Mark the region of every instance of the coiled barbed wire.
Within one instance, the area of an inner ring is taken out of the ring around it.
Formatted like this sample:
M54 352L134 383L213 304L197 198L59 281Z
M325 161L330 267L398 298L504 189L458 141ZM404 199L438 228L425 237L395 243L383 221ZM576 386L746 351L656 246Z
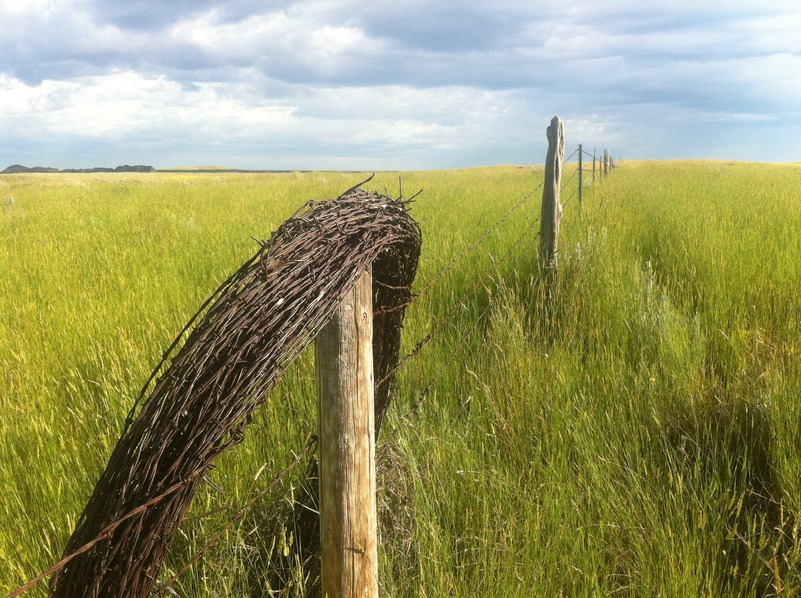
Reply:
M392 376L388 374L397 363L402 322L418 263L421 243L420 226L409 216L408 203L355 187L336 199L309 203L281 226L239 270L225 282L192 320L194 326L164 372L156 379L161 363L142 393L141 406L134 406L121 436L64 552L71 557L51 579L51 597L143 597L149 595L180 523L205 472L221 452L240 441L247 423L294 359L310 344L357 278L368 266L373 265L374 337L375 403L377 432L389 404Z

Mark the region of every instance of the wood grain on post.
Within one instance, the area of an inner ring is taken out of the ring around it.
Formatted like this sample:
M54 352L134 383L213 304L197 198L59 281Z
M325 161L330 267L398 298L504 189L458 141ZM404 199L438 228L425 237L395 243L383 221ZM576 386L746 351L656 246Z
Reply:
M558 239L562 208L559 200L561 177L565 145L563 125L558 116L554 116L546 132L549 145L546 158L541 215L540 244L540 263L542 272L546 275L554 274L556 269Z
M354 288L348 292L329 323L319 332L316 343L316 372L317 376L320 483L321 570L322 596L328 598L352 597L373 598L378 596L374 396L372 336L372 279L369 271L360 276Z

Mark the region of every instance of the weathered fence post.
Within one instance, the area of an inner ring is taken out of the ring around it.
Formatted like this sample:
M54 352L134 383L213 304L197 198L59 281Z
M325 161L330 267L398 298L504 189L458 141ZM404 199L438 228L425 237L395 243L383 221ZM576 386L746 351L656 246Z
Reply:
M593 152L593 160L592 175L592 179L593 185L595 184L596 168L596 150L594 147Z
M374 397L372 337L372 278L369 271L360 276L354 288L348 292L329 323L319 332L316 343L316 363L320 460L320 508L322 597L327 598L353 597L374 598L378 596Z
M541 215L540 246L540 260L541 270L545 276L552 276L556 271L558 236L562 211L562 207L559 201L560 187L565 145L563 125L558 116L554 116L546 132L549 145L546 158Z
M604 149L603 166L603 172L604 176L608 175L609 169L609 153L608 149Z
M579 144L578 149L578 201L580 206L582 202L582 196L583 186L582 182L583 176L583 151L582 144Z

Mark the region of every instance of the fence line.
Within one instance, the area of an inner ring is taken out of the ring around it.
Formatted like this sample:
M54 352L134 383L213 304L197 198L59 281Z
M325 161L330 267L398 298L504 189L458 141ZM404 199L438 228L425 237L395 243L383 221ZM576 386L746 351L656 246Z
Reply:
M603 161L601 157L596 157L595 150L589 152L583 148L583 144L579 144L577 148L564 161L566 165L574 156L580 156L578 160L576 169L568 178L563 180L560 189L563 190L578 177L578 184L562 204L564 207L578 195L579 203L582 203L583 192L586 182L583 177L583 173L592 173L592 187L594 192L596 181L596 159L598 163L598 180L602 180L611 170L615 169L618 165L611 156L609 149L603 151L607 158L607 165L605 169L603 166ZM589 158L592 162L592 166L587 166L583 158Z
M417 344L411 352L400 359L397 366L390 370L385 377L376 384L377 387L394 376L405 364L414 359L429 342L434 339L451 317L467 303L467 297L475 292L479 286L492 276L492 270L487 270L484 275L476 280L468 291L456 303L455 308L439 319L427 334ZM530 199L542 185L541 184L515 205L480 236L479 241L470 246L439 272L425 285L425 289L429 289L441 281L444 275L460 263L505 222L516 211ZM178 577L186 572L194 562L198 561L229 527L242 517L239 511L212 539L193 559L169 580L157 595L161 595L166 588L174 584ZM435 383L452 364L463 348L463 343L460 342L445 364L428 382L425 390L418 397L412 409L408 411L406 417L416 410L431 391ZM497 271L497 266L506 262L523 242L530 238L532 222L528 217L530 227L525 230L511 246L501 259L493 261L493 269ZM464 340L474 335L479 323L486 317L492 304L490 302L460 340ZM407 304L411 304L421 296L422 292L415 294ZM256 499L262 498L269 488L259 493ZM520 261L522 254L518 252L514 265ZM246 506L248 510L256 500L252 500ZM291 466L297 465L298 461L294 460ZM279 475L288 473L288 468Z
M492 226L479 236L478 240L466 248L427 282L411 299L412 302L422 295L432 287L448 272L476 249L494 232L528 201L532 199L537 191L542 188L543 182L539 185L517 203Z
M493 270L497 270L497 266L506 262L520 245L531 238L532 221L529 217L529 225L511 246L501 259L492 261L494 268L486 271L456 303L454 308L438 319L425 336L415 345L414 349L400 359L397 365L375 384L379 386L391 378L409 362L415 359L425 346L439 334L446 323L468 302L467 297L472 294L487 280L492 277ZM542 187L542 182L532 192L525 196L491 226L481 234L478 242L472 244L441 270L423 287L427 291L441 281L444 275L460 263L505 222ZM159 596L176 582L178 578L189 570L193 564L200 560L205 554L219 539L244 513L237 512L235 516L221 528L203 548L179 571L161 587L155 595ZM443 373L449 369L463 348L461 341L444 366L439 369L427 384L425 389L417 398L413 406L402 418L408 418L412 413L417 411ZM491 302L483 311L460 340L473 336L479 324L488 314ZM275 485L275 479L271 486L262 491L240 510L248 510ZM284 470L278 476L283 477L300 462L298 457ZM424 293L421 291L414 295L407 305L413 304ZM513 267L518 264L523 255L518 252ZM299 457L309 453L308 447Z
M533 225L529 226L510 247L506 254L500 259L492 262L493 267L480 276L476 280L467 292L454 302L454 307L444 315L437 319L426 334L417 342L412 350L401 358L396 367L391 370L391 374L395 374L419 354L424 347L442 330L447 323L451 323L454 315L468 303L467 297L474 294L483 283L492 277L493 271L497 271L497 265L505 263L518 247L524 242L531 239ZM516 264L521 259L521 254L517 254ZM539 235L537 231L534 238Z
M129 519L154 506L173 493L189 484L198 476L207 471L207 467L201 465L180 482L173 485L165 492L128 512L106 527L94 538L64 557L58 562L9 594L6 598L16 598L35 586L45 578L59 571L75 558L89 550L102 541L107 539L112 532ZM466 248L425 284L422 289L399 307L408 306L438 283L443 277L471 254L531 199L542 186L541 182L537 187L519 201L491 226L480 235L477 241ZM183 337L200 317L204 311L221 293L234 280L251 267L255 261L255 257L249 260L215 290L190 319L164 354L140 393L129 413L124 430L129 428L134 414L146 391ZM406 363L411 360L433 337L433 329L431 335L423 339L416 350L402 358L401 363L390 371L378 382L377 387L387 381ZM471 289L471 293L490 276L488 274L478 279ZM508 256L525 238L525 233L515 243L506 255ZM466 294L458 303L456 309L448 313L452 316L465 302ZM275 377L281 377L291 363L286 363ZM395 309L376 309L376 314L386 313ZM296 215L309 206L308 202L294 214ZM229 523L233 524L242 515L238 515ZM293 459L290 467L297 465L298 461ZM289 471L283 470L279 476L283 477ZM202 549L204 555L209 547ZM186 566L178 575L184 574ZM176 579L171 579L169 585L174 583ZM439 323L445 323L444 317Z
M466 346L465 340L472 337L478 329L478 325L488 316L490 308L493 306L493 302L489 301L465 334L461 335L456 345L456 347L447 360L444 366L439 369L429 381L423 391L417 398L407 413L407 416L417 412L420 406L430 393L436 383L447 369L448 370L455 360L456 356L463 351ZM513 249L523 241L531 238L531 230L526 230L514 245ZM523 253L518 253L513 265L513 267L517 265L522 258ZM461 302L457 307L461 307L465 304ZM501 281L505 281L506 277L501 277ZM540 234L537 231L535 238Z
M467 304L467 298L475 293L498 270L498 266L507 263L520 244L531 238L533 226L531 219L525 211L529 224L501 258L497 260L489 255L492 265L471 287L444 316L435 321L426 335L416 343L413 349L399 360L375 386L380 385L390 380L394 374L419 355L423 348L434 338L440 334L447 321ZM109 537L115 529L129 519L156 505L173 493L188 485L209 468L202 464L180 481L169 487L166 491L129 511L102 529L96 537L64 557L60 561L9 594L6 598L16 598L50 575L59 571L75 558ZM168 590L173 584L197 562L202 559L211 547L264 496L276 487L313 449L313 442L308 442L306 446L288 465L284 467L268 485L245 503L180 570L157 588L157 596ZM405 302L400 307L411 305L479 247L544 186L544 180L532 192L525 196L479 236L478 240L464 249ZM179 342L203 312L224 290L242 272L253 265L254 256L216 290L189 321L163 355L162 359L147 382L128 415L124 429L129 429L136 411L146 390ZM490 300L466 332L460 335L456 347L444 364L428 382L403 419L416 412L446 370L450 368L466 345L465 340L473 337L482 322L488 315L493 304ZM579 146L564 162L579 154L593 157L593 174L595 169L595 154L590 154ZM523 255L519 251L509 274L500 275L499 281L504 281L514 271ZM565 188L578 176L581 183L580 171L578 169L560 185ZM581 191L577 188L564 203L568 203ZM615 165L610 158L606 163L606 172ZM380 315L391 310L379 308L374 314ZM279 370L284 372L289 363ZM295 213L301 213L308 204Z

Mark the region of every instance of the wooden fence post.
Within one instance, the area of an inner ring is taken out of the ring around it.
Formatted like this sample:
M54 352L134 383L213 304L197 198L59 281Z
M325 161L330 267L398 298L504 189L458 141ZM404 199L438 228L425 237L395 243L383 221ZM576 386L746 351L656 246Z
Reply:
M603 172L604 176L608 175L609 167L609 153L608 149L604 149L603 166Z
M541 215L540 246L540 260L541 270L545 276L552 276L556 271L558 236L562 211L562 207L559 201L560 187L565 145L563 125L558 116L554 116L546 132L549 145L546 158Z
M593 160L592 179L593 185L595 184L596 168L596 150L594 147L593 152ZM594 194L594 190L593 188L593 192Z
M316 366L318 406L320 493L321 564L322 597L327 598L378 598L374 393L372 338L372 278L369 271L360 276L354 288L348 292L329 323L319 332L316 343Z
M578 149L578 201L580 206L582 203L582 194L583 165L583 151L582 144L579 144Z

